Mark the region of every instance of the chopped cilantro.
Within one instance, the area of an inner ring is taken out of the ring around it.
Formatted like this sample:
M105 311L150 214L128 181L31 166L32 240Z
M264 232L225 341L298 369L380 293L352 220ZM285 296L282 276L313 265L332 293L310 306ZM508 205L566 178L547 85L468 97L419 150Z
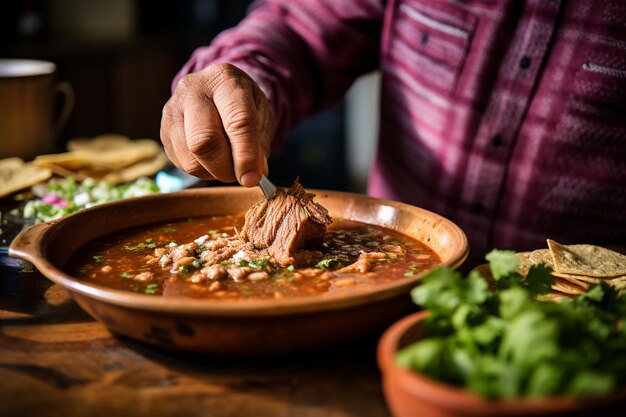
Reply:
M427 274L411 294L415 303L429 310L429 315L423 324L424 338L400 351L396 358L398 364L450 384L468 389L488 398L514 398L518 397L539 398L561 395L582 396L604 394L626 384L626 294L620 294L604 281L577 298L560 302L538 301L535 296L547 293L552 285L551 269L543 265L533 266L523 281L517 271L518 257L511 251L493 251L486 255L498 289L490 289L485 278L475 269L466 278L447 267L439 268Z
M120 277L126 279L131 279L135 276L131 274L126 272L122 272L124 273L120 274Z
M159 284L155 283L150 283L145 286L144 291L147 294L151 294L149 295L156 294L159 290Z
M80 183L71 177L63 179L52 179L40 185L39 192L42 198L29 201L24 207L23 212L24 217L33 217L36 222L55 220L82 208L93 206L112 201L151 194L159 193L159 188L153 180L144 177L131 182L115 185L109 183L105 181L95 181L89 177ZM57 204L50 204L43 201L49 201L48 198L55 200Z
M140 290L140 289L139 285L135 284L131 284L133 285L130 285L130 289L135 292L139 292Z
M188 264L184 264L186 265L182 265L179 267L179 271L185 273L189 271L190 265Z
M239 267L247 267L249 266L249 262L245 260L240 260L239 265Z
M330 269L333 267L341 267L342 265L339 261L337 257L328 257L330 258L325 258L320 260L315 266L316 268L323 269Z
M176 229L172 227L165 227L160 230L164 233L169 234L176 232Z
M156 248L157 245L153 243L149 243L145 246L150 249Z
M289 265L287 268L288 271L291 272L295 271L295 269L294 265Z
M376 231L371 231L361 234L355 235L352 237L356 240L360 240L367 239L373 236L373 235L377 233Z
M212 229L214 230L210 230L206 233L209 234L211 236L215 236L215 235L223 233L219 230Z
M132 252L136 252L142 250L142 249L143 248L138 245L134 246L125 246L125 249Z
M418 273L420 268L419 265L417 265L413 264L408 267L408 271L404 273L404 276L407 277L413 277Z
M248 262L248 266L249 266L256 269L263 269L268 266L269 263L269 259L265 259L261 261L256 260L252 260Z
M98 263L102 262L103 258L103 256L99 255L95 255L92 257L94 261Z
M526 278L526 284L528 289L532 294L539 295L548 293L551 289L552 281L552 275L551 277L552 269L549 267L541 264L531 266Z

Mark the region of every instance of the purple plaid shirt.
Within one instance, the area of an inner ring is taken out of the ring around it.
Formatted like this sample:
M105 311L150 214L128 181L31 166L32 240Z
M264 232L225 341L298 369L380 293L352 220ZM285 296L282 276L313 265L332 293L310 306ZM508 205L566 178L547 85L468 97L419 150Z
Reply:
M380 140L367 191L374 196L411 203L435 211L453 220L465 230L474 249L493 247L521 249L544 247L546 237L565 242L626 244L626 5L623 0L498 0L302 0L268 0L255 3L246 19L235 28L223 33L210 46L197 49L178 77L216 62L230 62L247 71L260 85L272 103L278 125L274 145L279 147L287 131L307 115L337 102L357 76L379 68L382 75Z

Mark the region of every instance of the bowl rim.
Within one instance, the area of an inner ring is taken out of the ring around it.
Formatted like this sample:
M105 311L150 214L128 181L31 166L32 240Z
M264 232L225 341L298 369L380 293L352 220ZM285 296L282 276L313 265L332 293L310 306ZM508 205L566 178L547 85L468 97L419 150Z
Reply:
M626 386L621 387L608 394L595 397L576 397L562 395L538 399L529 399L519 398L490 400L461 387L457 387L437 380L418 372L399 367L395 361L399 342L406 332L420 325L429 315L428 310L422 310L404 317L393 324L385 331L379 340L377 348L377 361L384 381L395 378L396 384L400 386L414 398L418 398L437 407L462 414L490 416L505 413L509 415L529 415L573 411L580 411L603 404L626 399Z
M85 283L65 272L46 258L42 252L34 253L32 246L37 244L39 249L45 246L53 236L55 230L74 221L81 216L122 206L131 206L141 201L153 200L158 201L198 194L217 194L225 192L249 193L251 189L233 186L185 190L173 193L151 195L111 202L80 210L58 220L36 224L21 232L10 245L9 255L29 261L47 278L72 292L76 292L100 301L129 308L171 314L196 316L209 314L213 316L272 316L290 314L300 314L345 308L388 299L408 291L427 271L418 274L410 278L404 278L368 289L342 292L331 294L323 294L305 297L277 299L215 300L184 298L166 298L113 289L97 285ZM354 193L326 190L306 189L316 194L374 200L379 203L426 214L449 224L460 240L460 244L448 261L441 264L456 268L464 262L469 252L467 237L460 227L444 217L425 209L407 204Z

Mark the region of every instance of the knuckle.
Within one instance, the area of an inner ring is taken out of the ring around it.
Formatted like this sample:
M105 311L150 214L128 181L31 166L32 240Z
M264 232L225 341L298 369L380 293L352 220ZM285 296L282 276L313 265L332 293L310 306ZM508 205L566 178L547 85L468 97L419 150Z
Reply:
M191 73L193 74L188 74L182 77L177 84L175 90L175 94L178 93L184 94L189 91L193 89L197 82L195 74Z
M188 173L195 176L202 176L206 174L206 170L202 166L195 158L189 158L181 162L181 168Z
M253 86L250 78L244 71L231 64L225 63L223 64L216 64L210 67L210 71L206 74L206 83L209 90L216 92L220 90L227 91L232 91L233 89L252 90Z
M216 77L222 79L236 79L242 76L242 71L233 65L228 63L218 63L209 67L209 73L212 77Z
M196 155L208 155L216 153L220 147L220 139L221 135L217 129L211 128L204 128L202 129L192 131L188 136L187 143L190 151Z
M177 113L176 109L178 108L177 105L172 98L163 106L162 113L162 123L172 119L177 119L176 115Z
M232 110L228 112L224 122L225 128L227 132L231 132L235 134L240 133L247 134L255 125L255 121L253 116L251 112L241 108L237 108Z

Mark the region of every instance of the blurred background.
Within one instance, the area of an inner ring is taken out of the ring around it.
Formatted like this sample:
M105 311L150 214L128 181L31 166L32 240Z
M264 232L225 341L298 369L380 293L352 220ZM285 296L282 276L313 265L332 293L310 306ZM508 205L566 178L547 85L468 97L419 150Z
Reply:
M167 0L158 2L146 0L22 0L4 2L0 16L0 58L23 58L49 60L57 64L57 78L69 82L75 90L75 107L60 135L57 145L59 151L64 150L64 144L71 138L96 136L103 133L118 133L134 138L159 138L161 110L170 95L171 80L196 47L208 44L217 33L234 25L245 16L250 0ZM271 179L280 185L289 185L297 175L306 187L345 190L357 192L364 191L377 133L378 78L375 73L358 80L342 103L305 121L291 133L284 148L270 159Z

